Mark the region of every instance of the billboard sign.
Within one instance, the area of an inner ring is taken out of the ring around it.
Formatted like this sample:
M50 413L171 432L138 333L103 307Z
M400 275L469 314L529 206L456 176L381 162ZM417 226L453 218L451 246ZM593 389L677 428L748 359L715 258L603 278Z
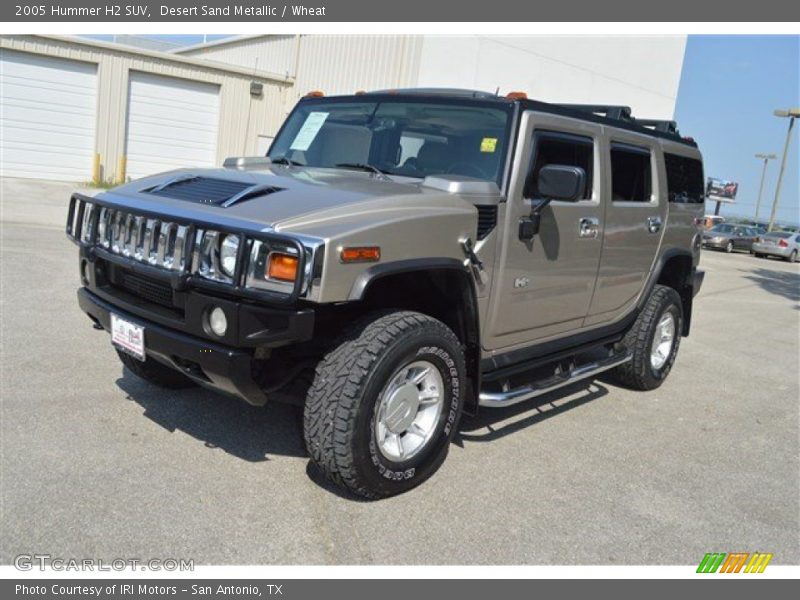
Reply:
M711 200L719 202L727 202L731 203L735 202L736 195L738 190L738 183L730 181L709 177L707 181L706 190L707 197Z

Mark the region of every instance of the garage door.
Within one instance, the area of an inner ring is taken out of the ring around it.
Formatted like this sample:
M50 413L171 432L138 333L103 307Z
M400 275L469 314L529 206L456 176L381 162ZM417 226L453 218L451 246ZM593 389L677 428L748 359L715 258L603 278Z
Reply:
M129 88L127 134L127 176L133 179L174 168L215 166L219 109L219 86L167 77L131 72Z
M4 50L0 54L0 175L11 177L36 178L71 181L87 181L91 180L95 140L97 84L96 65Z

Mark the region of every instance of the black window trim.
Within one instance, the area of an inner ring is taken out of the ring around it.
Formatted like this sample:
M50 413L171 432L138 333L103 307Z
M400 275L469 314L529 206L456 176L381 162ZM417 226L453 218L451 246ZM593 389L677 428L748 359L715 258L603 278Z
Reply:
M594 190L596 173L595 162L598 145L597 139L591 135L585 135L545 128L538 128L534 126L531 138L531 153L525 173L525 178L523 186L523 199L530 201L536 201L542 199L528 197L527 190L527 181L531 174L536 162L538 142L541 138L569 142L590 147L591 151L592 171L588 178L586 190L589 194L589 198L583 198L577 201L577 203L589 203L593 202L597 203L597 199L594 196Z

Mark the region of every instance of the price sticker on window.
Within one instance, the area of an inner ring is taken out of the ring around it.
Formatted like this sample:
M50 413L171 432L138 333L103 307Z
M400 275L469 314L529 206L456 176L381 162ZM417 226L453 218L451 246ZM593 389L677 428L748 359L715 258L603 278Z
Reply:
M324 112L311 112L308 116L291 144L290 149L294 151L304 151L308 150L328 117L330 113Z

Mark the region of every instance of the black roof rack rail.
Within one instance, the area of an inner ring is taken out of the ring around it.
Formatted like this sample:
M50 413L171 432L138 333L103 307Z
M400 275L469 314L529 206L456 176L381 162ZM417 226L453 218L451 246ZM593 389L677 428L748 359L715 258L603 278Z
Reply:
M634 122L644 127L651 128L657 131L674 134L679 134L676 121L672 120L641 119L636 118Z
M614 120L632 121L631 107L620 105L599 105L577 104L559 104L557 105L565 108L598 114Z

